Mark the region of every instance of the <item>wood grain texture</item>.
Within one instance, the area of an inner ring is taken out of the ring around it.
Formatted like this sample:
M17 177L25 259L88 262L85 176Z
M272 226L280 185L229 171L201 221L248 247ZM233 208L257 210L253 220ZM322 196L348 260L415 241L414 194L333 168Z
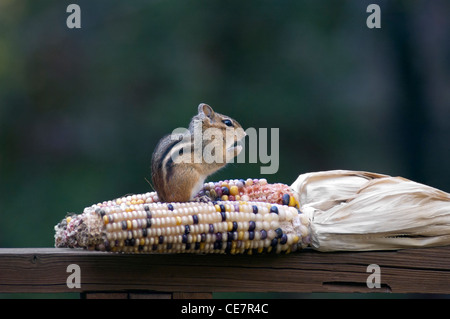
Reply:
M84 293L88 297L96 297L87 293L99 292L115 292L117 297L124 297L119 293L129 292L138 293L142 291L148 292L169 293L176 297L189 296L209 296L214 292L373 292L450 294L450 246L446 247L373 252L348 252L322 253L311 250L306 250L288 255L257 255L247 256L178 254L174 255L117 254L69 249L41 248L0 249L0 293L37 292L47 293L70 292ZM65 271L70 264L78 264L81 270L81 288L69 289L66 284L67 277L71 274ZM381 288L369 289L366 284L367 277L371 274L366 271L369 264L378 264L381 270Z

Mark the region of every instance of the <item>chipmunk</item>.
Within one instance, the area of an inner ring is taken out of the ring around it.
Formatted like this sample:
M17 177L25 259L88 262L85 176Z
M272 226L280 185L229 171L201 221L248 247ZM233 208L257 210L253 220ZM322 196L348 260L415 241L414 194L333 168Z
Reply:
M209 105L202 103L198 107L198 114L192 118L187 131L183 133L172 133L162 138L157 145L152 156L152 182L160 200L164 202L179 202L190 201L201 189L206 178L222 168L242 151L242 147L239 143L246 135L240 124L232 118L215 112Z

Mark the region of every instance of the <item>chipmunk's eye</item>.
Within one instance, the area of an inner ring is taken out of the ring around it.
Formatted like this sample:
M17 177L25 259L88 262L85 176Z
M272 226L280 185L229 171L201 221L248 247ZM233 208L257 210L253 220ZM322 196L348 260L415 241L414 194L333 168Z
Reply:
M227 119L221 121L223 122L223 123L228 126L233 126L233 124L231 120Z

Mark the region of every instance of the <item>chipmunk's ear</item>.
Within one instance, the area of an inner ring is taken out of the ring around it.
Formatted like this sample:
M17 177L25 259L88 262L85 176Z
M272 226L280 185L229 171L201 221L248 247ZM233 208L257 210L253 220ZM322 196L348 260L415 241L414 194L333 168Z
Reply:
M213 118L215 113L214 112L212 108L209 105L202 103L198 105L198 113L199 115L203 115L211 119Z

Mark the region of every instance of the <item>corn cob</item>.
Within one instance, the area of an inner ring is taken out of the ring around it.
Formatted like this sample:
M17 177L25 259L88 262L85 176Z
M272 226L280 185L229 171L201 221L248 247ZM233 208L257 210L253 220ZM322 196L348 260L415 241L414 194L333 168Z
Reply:
M248 201L226 200L205 202L159 203L155 192L124 197L86 207L82 214L69 216L55 226L55 247L80 247L94 250L131 253L227 253L234 254L245 253L249 254L269 252L288 253L307 246L309 242L309 219L297 209L298 203L292 193L278 194L279 199L287 205L257 201L252 201L252 197L266 196L270 194L270 187L265 187L266 194L252 192L248 195L249 187L271 185L264 181L253 180L244 185L238 184L238 193L234 187L235 181L220 182L223 191L227 193L224 188L237 196L247 196ZM212 190L209 183L203 189L203 196L206 190ZM278 185L273 189L279 189Z

